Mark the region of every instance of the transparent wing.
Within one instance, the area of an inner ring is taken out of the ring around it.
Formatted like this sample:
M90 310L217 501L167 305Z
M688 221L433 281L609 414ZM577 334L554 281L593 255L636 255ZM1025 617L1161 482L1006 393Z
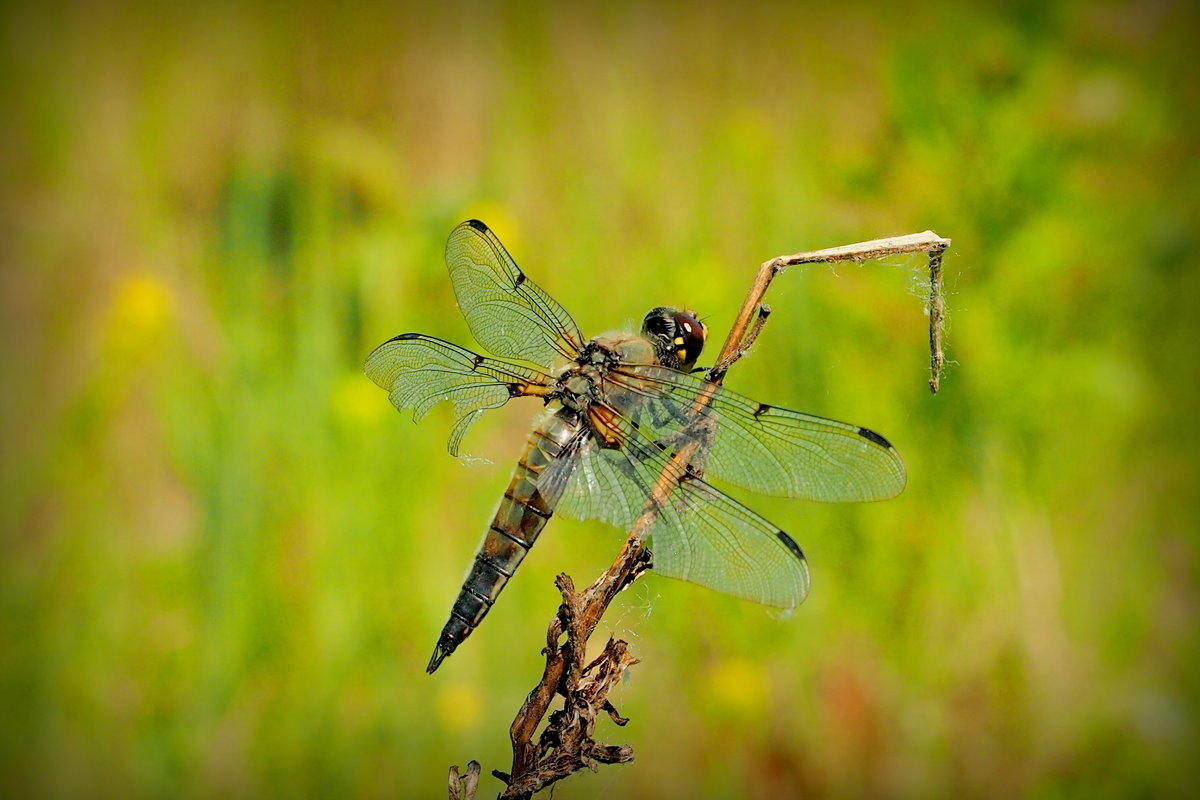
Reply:
M596 440L589 440L579 450L578 462L556 511L578 519L599 519L628 530L650 503L658 514L649 530L654 572L702 585L717 591L776 608L791 609L803 601L809 591L809 572L801 549L786 533L696 476L686 465L673 460L671 452L645 438L629 418L607 423L619 430L624 443L618 448L602 448ZM673 488L660 503L654 500L654 488L663 477Z
M479 220L469 220L456 227L449 237L446 248L446 261L459 306L473 335L481 345L496 356L526 361L548 367L558 358L574 359L585 341L572 317L552 298L523 274L495 235Z
M593 438L579 448L576 465L556 512L578 520L599 520L623 529L630 528L645 506L654 483L642 482L640 473L629 464L630 454L619 449L605 449Z
M483 411L501 406L513 397L525 395L543 395L551 378L536 369L484 357L450 343L420 334L410 333L398 336L380 346L365 360L364 371L370 379L389 392L389 399L398 410L412 409L414 422L419 422L433 406L442 401L451 401L455 408L455 421L447 448L455 457L465 433Z
M625 410L651 437L677 448L690 439L701 439L692 463L698 471L760 493L830 502L874 501L894 497L904 489L907 473L898 452L883 436L867 428L759 403L722 387L715 388L699 378L659 366L627 365L609 373L609 380L638 399ZM711 402L694 412L698 396L711 393Z

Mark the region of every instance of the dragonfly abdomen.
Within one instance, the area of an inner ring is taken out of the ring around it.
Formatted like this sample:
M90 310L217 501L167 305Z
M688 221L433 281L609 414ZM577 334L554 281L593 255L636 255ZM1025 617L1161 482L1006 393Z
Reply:
M584 424L574 412L564 409L548 419L531 433L524 453L519 461L439 638L427 669L430 674L461 644L482 621L553 513L553 503L539 490L538 481L543 471L557 459L565 446Z

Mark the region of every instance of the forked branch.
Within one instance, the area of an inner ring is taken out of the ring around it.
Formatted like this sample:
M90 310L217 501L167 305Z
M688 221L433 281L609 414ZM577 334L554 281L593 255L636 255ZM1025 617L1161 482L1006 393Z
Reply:
M510 728L513 757L511 773L492 772L508 785L501 796L506 800L525 798L585 767L595 770L599 764L632 761L632 747L600 745L593 740L594 727L602 712L622 727L625 723L607 697L626 669L638 661L629 654L627 642L610 639L601 654L591 662L586 661L587 643L614 597L652 566L652 556L645 542L652 525L693 455L701 437L684 437L689 443L675 452L671 463L665 467L612 565L585 590L577 593L570 578L561 573L555 582L564 600L548 628L543 676L527 697ZM861 261L902 253L926 252L930 260L929 300L931 369L930 388L936 394L944 361L942 334L944 319L941 270L942 255L952 241L929 231L773 258L763 263L714 364L705 377L706 389L697 396L692 410L698 412L711 402L729 369L746 354L765 326L771 308L761 303L773 279L785 268L804 264ZM550 714L547 725L535 742L534 736L557 695L565 698L562 708ZM451 767L451 799L460 798L457 768ZM473 793L475 785L468 780L462 785Z
M714 367L705 378L710 382L720 383L729 367L744 355L753 339L745 340L747 329L773 278L787 267L809 264L851 261L859 262L904 253L924 252L928 254L930 276L928 301L931 362L930 388L933 393L938 392L944 360L942 341L944 322L944 305L941 268L943 254L952 242L930 231L775 257L763 263L730 331ZM750 331L755 339L761 325Z

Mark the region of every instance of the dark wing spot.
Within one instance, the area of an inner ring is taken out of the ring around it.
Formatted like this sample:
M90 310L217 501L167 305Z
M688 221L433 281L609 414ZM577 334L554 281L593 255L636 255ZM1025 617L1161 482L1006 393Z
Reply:
M869 429L860 427L857 432L861 436L866 439L887 449L892 449L891 443L881 435Z
M786 532L779 530L776 534L778 538L791 552L795 556L801 560L806 560L800 547Z
M466 224L479 231L484 232L488 232L489 230L487 226L482 222L477 219L469 219Z
M478 367L480 365L485 361L485 357L481 355L475 355L473 360L474 366Z
M753 414L756 418L770 410L773 407L767 404L759 403Z
M387 341L396 341L407 340L417 338L421 338L423 335L419 333L407 333L403 334L400 334Z
M507 389L511 397L515 398L516 397L524 396L525 393L522 386L518 384L508 384Z
M524 283L527 277L519 271L514 281L514 287L518 287Z
M660 440L655 440L651 443L661 451L666 452L667 448Z

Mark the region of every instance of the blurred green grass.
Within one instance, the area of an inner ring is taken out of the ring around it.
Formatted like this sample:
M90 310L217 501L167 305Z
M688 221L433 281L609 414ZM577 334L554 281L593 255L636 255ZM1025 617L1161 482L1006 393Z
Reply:
M736 368L730 385L765 401L870 425L894 440L910 467L906 494L884 505L831 507L738 495L797 536L813 564L814 594L786 623L746 604L652 576L625 595L607 623L644 658L617 700L632 724L600 738L634 744L638 761L564 782L557 797L1006 796L1186 796L1194 782L1197 714L1196 276L1196 13L1189 4L1006 3L909 9L612 5L589 10L534 2L434 10L366 2L166 8L138 2L4 6L3 309L0 612L0 787L15 797L435 796L451 762L507 768L507 724L532 683L560 569L584 581L611 559L618 532L556 519L479 633L431 679L422 668L523 438L532 408L495 412L467 442L495 466L464 466L444 454L448 413L413 427L359 371L363 356L389 336L414 329L471 345L440 260L451 226L474 215L493 226L529 274L571 310L589 335L635 323L652 305L689 304L723 334L759 261L781 253L930 228L956 240L947 258L950 368L938 397L927 395L919 258L787 273L771 291L775 315L754 355Z

